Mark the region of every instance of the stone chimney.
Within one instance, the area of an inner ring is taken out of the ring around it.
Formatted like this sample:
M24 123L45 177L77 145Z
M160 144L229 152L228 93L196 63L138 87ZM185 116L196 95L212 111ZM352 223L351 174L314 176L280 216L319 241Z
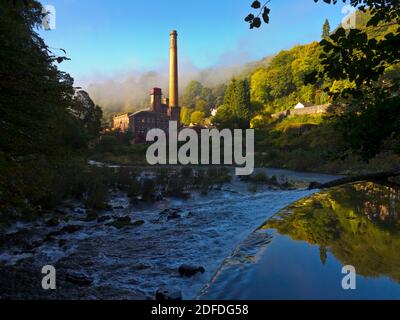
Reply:
M179 106L178 95L178 58L177 37L177 33L175 30L171 32L170 37L170 80L169 84L170 98L170 107L177 107Z
M150 92L150 99L151 111L156 112L162 112L162 90L159 88L152 88Z
M179 106L179 98L178 75L178 51L177 38L178 36L177 31L173 30L170 34L170 75L169 90L169 94L170 98L169 99L170 115L171 121L177 121L180 128L180 112L181 110Z

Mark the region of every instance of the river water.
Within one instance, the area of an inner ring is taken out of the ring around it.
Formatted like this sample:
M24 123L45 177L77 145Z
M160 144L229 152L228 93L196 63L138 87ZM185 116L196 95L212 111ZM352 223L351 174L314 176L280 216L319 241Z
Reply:
M181 291L184 299L194 299L210 280L223 262L241 242L268 218L281 209L296 201L313 193L305 188L285 191L265 188L251 193L246 184L236 179L231 183L212 191L206 196L194 192L189 200L168 199L149 205L130 205L128 197L121 193L114 193L110 204L115 208L109 212L100 213L103 221L84 221L86 213L79 203L67 203L57 211L64 212L67 219L54 226L44 220L17 224L11 227L7 236L12 239L24 238L3 247L0 252L0 266L14 270L35 272L45 265L55 265L59 276L73 271L83 273L93 280L90 289L71 290L71 295L67 292L70 287L65 285L66 294L48 297L53 298L66 297L82 299L110 298L117 299L130 299L143 298L154 299L156 290L161 287L174 288ZM287 178L292 181L303 182L315 181L325 182L335 177L326 175L306 174L282 170L267 169L268 174ZM145 221L142 225L125 227L121 229L108 225L108 219L130 216L133 221ZM206 271L191 278L184 278L179 275L178 269L181 264L186 264L204 267ZM32 290L32 283L29 291L23 283L16 286L21 292L14 292L10 297L28 298ZM180 209L180 218L167 219L160 213L164 210L173 208ZM67 233L56 233L61 229L70 225L77 226L78 231ZM112 296L104 294L104 290L112 292ZM46 293L41 292L40 297L46 297Z
M301 200L287 207L266 221L245 239L224 262L211 280L203 289L198 298L205 299L261 300L268 299L318 299L348 300L353 299L400 299L400 190L392 187L366 182L357 184L351 184L323 191Z

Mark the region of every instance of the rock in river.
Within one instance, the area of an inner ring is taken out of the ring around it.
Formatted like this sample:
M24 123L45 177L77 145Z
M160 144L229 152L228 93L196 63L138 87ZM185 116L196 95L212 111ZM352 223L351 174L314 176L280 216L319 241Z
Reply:
M156 293L156 300L159 301L177 301L182 300L182 293L178 290L174 290L176 289L161 287L163 288L159 288Z
M82 273L75 272L71 273L67 273L65 277L65 280L68 282L79 285L80 286L87 286L91 284L92 284L93 280L91 278L84 274Z
M124 217L120 217L118 218L114 221L106 225L109 225L114 227L118 229L122 229L124 227L131 225L131 218L128 216Z
M69 234L77 232L83 229L83 227L79 225L68 225L64 227L59 231L62 233L71 233Z
M103 215L105 216L101 216L97 218L97 221L100 222L105 222L112 219L112 217L108 215Z
M54 216L56 217L53 217L49 219L45 222L46 226L50 227L54 227L59 225L60 223L60 218L58 216Z
M160 212L160 216L158 220L159 222L166 221L176 220L182 218L186 218L192 215L192 213L185 210L179 209L181 208L169 208Z
M140 226L144 224L146 222L142 220L138 220L132 223L133 226Z
M204 273L205 271L204 267L200 266L196 267L197 266L192 266L184 264L179 267L179 274L183 277L191 277L197 274L198 273Z

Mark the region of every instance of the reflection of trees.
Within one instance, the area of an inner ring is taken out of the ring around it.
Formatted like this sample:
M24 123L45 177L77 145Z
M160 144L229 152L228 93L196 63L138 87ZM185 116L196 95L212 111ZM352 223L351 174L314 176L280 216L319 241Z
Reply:
M355 189L359 191L363 191L366 195L367 199L357 210L357 214L363 214L371 220L379 220L383 222L387 222L390 224L395 223L398 218L399 191L388 187L384 187L369 183L371 184L360 185L356 185Z
M280 234L289 235L292 239L306 241L311 244L320 246L321 263L325 263L327 255L326 249L344 264L354 265L359 274L366 276L377 276L386 275L400 282L400 220L398 214L400 209L399 198L400 192L388 187L382 186L372 183L364 183L365 184L348 185L323 192L299 202L282 211L274 218L268 221L263 227L277 229Z

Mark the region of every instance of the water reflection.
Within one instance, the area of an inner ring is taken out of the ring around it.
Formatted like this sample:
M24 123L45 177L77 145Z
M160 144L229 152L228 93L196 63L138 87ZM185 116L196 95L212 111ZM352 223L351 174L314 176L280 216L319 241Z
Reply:
M268 234L272 242L252 249L257 257L256 262L246 264L240 261L241 252L249 251L249 243L243 243L223 265L208 287L203 290L201 298L264 299L298 299L302 298L321 299L373 298L400 299L400 247L399 190L372 183L348 185L322 192L300 201L281 211L262 226L252 236ZM341 287L341 269L345 264L356 267L358 287L354 292L344 291Z
M302 240L320 247L321 262L325 264L328 249L343 265L354 265L360 275L369 276L375 276L386 275L400 283L400 248L399 219L398 215L399 209L399 191L392 188L371 183L346 186L321 193L288 208L266 223L261 229L276 229L280 234L289 236L295 240Z

